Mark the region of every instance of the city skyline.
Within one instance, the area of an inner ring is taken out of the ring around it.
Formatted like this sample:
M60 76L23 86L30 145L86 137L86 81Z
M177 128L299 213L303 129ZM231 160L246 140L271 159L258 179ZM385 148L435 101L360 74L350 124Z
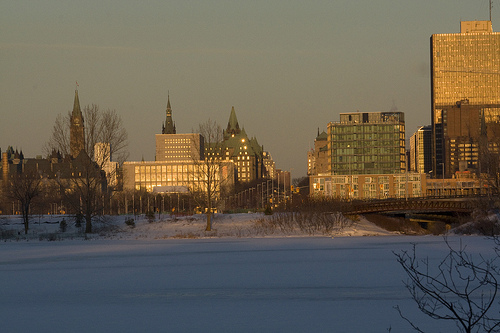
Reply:
M130 161L153 160L155 135L161 132L169 91L174 121L179 133L189 133L209 118L224 126L232 106L236 109L241 126L257 138L272 155L279 169L292 170L293 177L306 176L307 151L312 148L318 127L322 130L342 112L375 112L397 110L405 113L407 140L419 127L431 123L429 39L433 33L459 33L460 21L489 19L488 1L397 2L385 0L374 3L359 4L347 1L306 3L283 1L236 3L222 1L194 2L167 1L142 4L126 1L88 2L77 5L53 1L38 3L20 1L1 5L0 24L4 32L0 37L0 58L3 64L0 79L0 94L3 125L0 134L1 149L11 145L30 157L41 154L43 145L48 140L57 114L72 111L75 81L79 81L79 96L82 107L94 103L105 109L115 109L123 119L129 138ZM499 3L495 0L492 18L494 32L500 21Z

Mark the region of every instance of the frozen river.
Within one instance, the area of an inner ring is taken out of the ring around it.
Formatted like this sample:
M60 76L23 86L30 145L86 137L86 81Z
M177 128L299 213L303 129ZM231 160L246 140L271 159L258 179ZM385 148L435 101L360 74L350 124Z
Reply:
M2 332L254 332L387 332L391 326L393 332L409 332L409 328L392 308L397 304L419 321L431 323L431 332L445 331L453 325L431 321L418 313L402 283L405 277L392 252L411 248L411 242L418 243L418 252L438 260L447 252L442 237L383 236L377 237L239 239L129 240L112 240L0 243L0 307ZM492 253L493 243L480 237L469 237L465 239L471 253ZM452 244L458 245L457 237L450 240Z

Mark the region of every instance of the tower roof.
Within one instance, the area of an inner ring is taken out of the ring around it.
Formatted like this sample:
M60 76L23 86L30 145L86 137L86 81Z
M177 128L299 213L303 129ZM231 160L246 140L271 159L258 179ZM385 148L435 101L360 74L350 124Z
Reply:
M238 134L241 132L237 119L234 107L234 105L231 110L231 111L226 131L225 132L225 137L230 137Z
M238 129L239 131L239 126L236 115L235 110L233 105L232 107L228 124L228 129Z
M75 90L74 105L72 114L74 118L76 116L80 117L81 115L81 111L78 94L78 90Z
M168 95L166 113L166 120L164 125L162 129L162 134L176 134L176 130L175 125L172 118L172 111L169 97L169 93Z

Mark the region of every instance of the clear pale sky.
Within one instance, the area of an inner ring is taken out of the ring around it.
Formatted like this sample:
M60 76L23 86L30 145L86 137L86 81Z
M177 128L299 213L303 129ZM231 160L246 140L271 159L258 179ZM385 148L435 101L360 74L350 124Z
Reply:
M188 133L210 118L225 128L233 105L241 126L270 152L279 168L292 171L293 178L306 175L307 151L311 148L318 129L325 130L328 122L339 120L339 113L389 111L394 108L405 113L407 140L419 126L430 124L430 78L429 39L432 33L457 33L461 20L489 20L488 0L388 0L366 1L351 0L305 1L288 0L246 1L222 0L134 1L126 0L104 1L39 1L15 0L0 3L0 148L4 151L10 145L23 151L26 158L42 154L43 144L48 140L56 116L72 109L76 81L78 81L81 106L96 103L102 108L117 109L129 134L130 160L154 160L154 135L160 133L165 114L168 90L178 133ZM500 29L500 1L495 0L492 19L494 32Z

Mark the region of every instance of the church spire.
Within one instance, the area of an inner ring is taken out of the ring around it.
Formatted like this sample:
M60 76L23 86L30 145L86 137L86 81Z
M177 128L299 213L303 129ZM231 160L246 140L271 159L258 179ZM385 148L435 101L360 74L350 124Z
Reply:
M82 115L79 100L78 94L78 90L76 89L75 88L75 93L73 110L72 115L74 117L82 117Z
M70 119L70 153L73 158L76 158L82 150L85 150L85 142L84 125L84 121L80 106L78 91L79 90L75 89L75 93L73 110Z
M168 95L167 105L166 114L166 120L164 125L162 128L162 134L176 134L176 131L175 124L172 119L172 111L170 103L169 94Z

